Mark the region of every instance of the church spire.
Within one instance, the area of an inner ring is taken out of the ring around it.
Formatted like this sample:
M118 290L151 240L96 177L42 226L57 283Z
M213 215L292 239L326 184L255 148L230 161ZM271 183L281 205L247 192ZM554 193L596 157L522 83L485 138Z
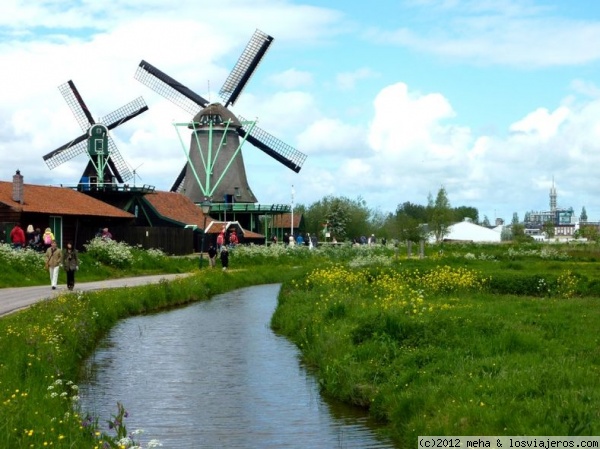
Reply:
M557 206L557 194L556 189L554 185L554 176L552 179L552 186L550 190L550 209L553 213L556 210Z

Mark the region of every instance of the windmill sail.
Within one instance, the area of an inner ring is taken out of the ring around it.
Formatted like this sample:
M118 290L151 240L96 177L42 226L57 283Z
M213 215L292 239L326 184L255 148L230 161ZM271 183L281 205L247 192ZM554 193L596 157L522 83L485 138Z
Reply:
M233 105L263 58L272 42L274 38L259 30L256 30L239 59L235 66L229 75L219 92L220 97L223 99L225 107Z
M174 183L171 190L183 192L195 202L202 202L207 197L211 197L214 202L226 202L230 199L237 202L257 202L256 198L248 185L244 163L240 146L247 141L295 172L299 172L307 156L256 126L244 126L245 119L235 117L228 107L236 101L272 43L273 38L257 29L219 92L224 104L215 103L211 104L204 98L144 60L140 61L134 77L193 116L189 127L193 130L189 149L186 153L187 162Z
M87 152L88 146L88 130L96 123L72 80L58 86L60 91L84 133L71 141L43 156L44 160L49 168L52 169L77 156ZM108 138L108 157L104 173L100 174L102 180L110 180L114 176L118 182L124 182L133 177L109 133ZM111 130L148 110L147 106L140 96L133 101L118 109L99 120L98 123L105 125L107 129ZM81 178L97 175L96 170L99 165L92 163L91 158L83 173Z

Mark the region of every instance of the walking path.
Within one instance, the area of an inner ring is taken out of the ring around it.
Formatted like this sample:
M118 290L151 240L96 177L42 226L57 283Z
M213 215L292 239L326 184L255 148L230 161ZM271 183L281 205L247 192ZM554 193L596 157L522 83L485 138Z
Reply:
M59 293L67 291L66 285L60 286L55 290L51 290L50 285L12 288L4 288L0 289L0 316L8 314L27 307L41 300L55 298ZM129 287L157 283L163 279L169 280L190 275L192 273L180 273L178 274L165 274L113 279L83 283L77 283L74 291L87 291L98 290L108 288Z

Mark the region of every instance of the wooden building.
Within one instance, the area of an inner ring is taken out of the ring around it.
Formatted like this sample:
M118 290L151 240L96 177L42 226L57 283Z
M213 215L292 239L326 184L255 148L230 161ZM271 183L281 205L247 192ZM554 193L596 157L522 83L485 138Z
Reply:
M0 231L5 242L15 224L20 223L24 230L30 223L35 228L39 228L42 234L47 226L52 230L59 245L63 246L67 241L71 241L77 249L81 249L83 244L87 241L83 236L95 235L98 229L106 227L110 229L132 223L134 216L130 213L69 188L24 184L22 175L17 170L12 182L0 182Z

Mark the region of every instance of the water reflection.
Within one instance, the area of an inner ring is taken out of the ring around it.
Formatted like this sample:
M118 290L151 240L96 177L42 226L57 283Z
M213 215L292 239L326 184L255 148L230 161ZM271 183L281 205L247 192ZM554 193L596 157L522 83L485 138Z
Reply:
M269 328L270 318L275 308L279 285L267 285L238 290L183 308L154 315L135 317L122 321L110 334L87 364L89 383L80 385L84 410L92 411L104 423L116 410L116 401L122 401L129 413L127 420L128 430L143 428L147 437L161 440L166 448L392 448L392 443L376 439L364 416L357 417L353 408L344 413L337 404L334 415L319 394L315 379L300 365L298 349L284 338L276 335Z

